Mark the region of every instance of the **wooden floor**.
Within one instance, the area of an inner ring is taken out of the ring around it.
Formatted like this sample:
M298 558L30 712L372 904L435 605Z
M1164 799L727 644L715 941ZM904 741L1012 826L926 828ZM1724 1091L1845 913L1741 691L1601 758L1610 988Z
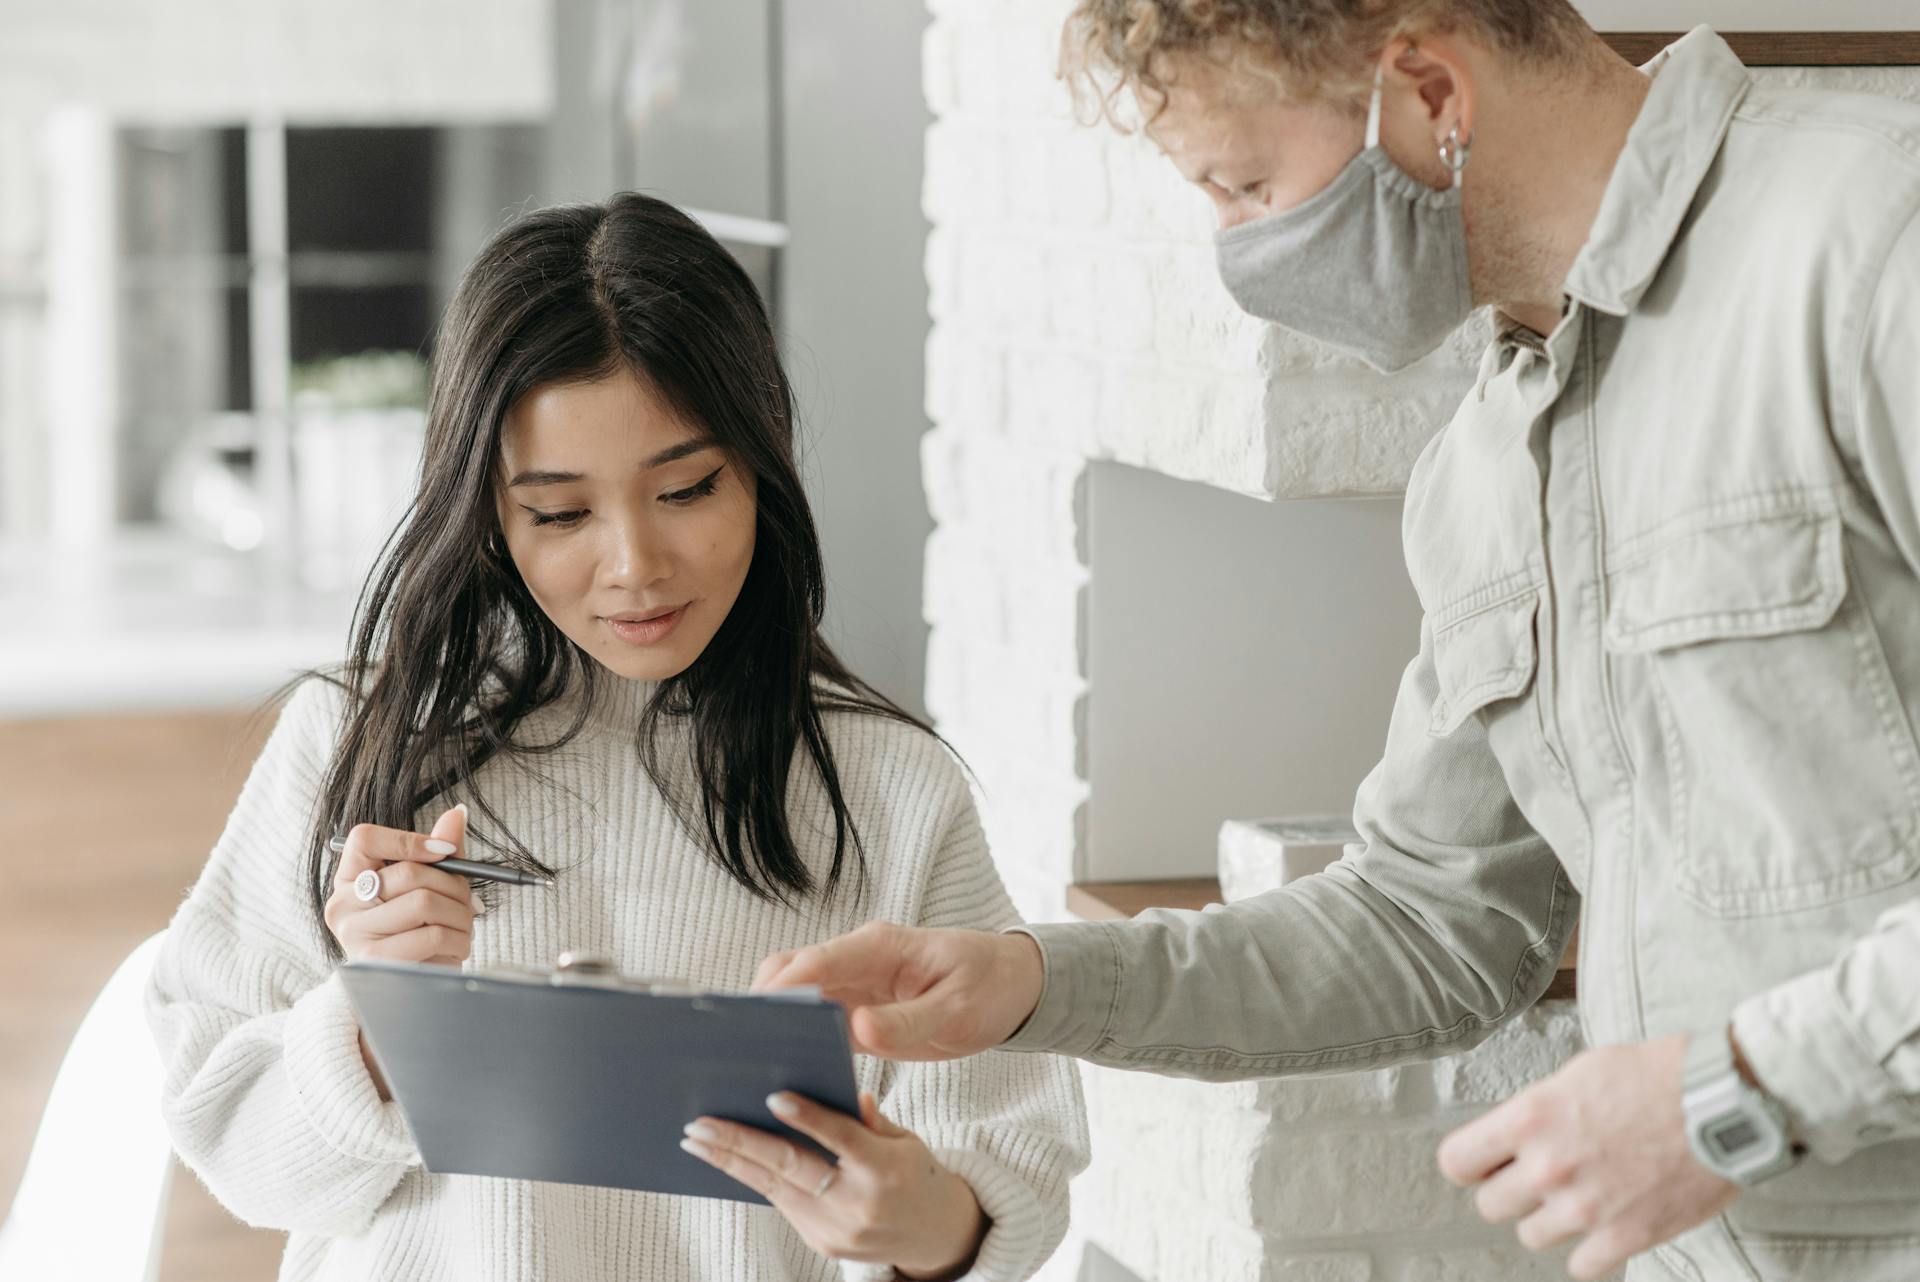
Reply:
M0 721L0 1048L0 1208L10 1206L47 1093L71 1035L101 986L132 947L165 924L206 857L272 720L245 713ZM166 1282L259 1282L276 1274L284 1235L248 1229L231 1218L183 1169L174 1180L161 1273Z

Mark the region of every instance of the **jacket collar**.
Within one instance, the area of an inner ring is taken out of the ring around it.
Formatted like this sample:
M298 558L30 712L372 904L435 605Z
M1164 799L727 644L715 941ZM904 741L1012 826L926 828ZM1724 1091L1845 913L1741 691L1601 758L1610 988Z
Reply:
M1672 246L1682 222L1724 141L1733 113L1751 85L1751 75L1723 39L1703 25L1660 52L1643 69L1653 81L1605 189L1595 223L1564 284L1564 293L1582 304L1620 317L1631 311L1650 284Z

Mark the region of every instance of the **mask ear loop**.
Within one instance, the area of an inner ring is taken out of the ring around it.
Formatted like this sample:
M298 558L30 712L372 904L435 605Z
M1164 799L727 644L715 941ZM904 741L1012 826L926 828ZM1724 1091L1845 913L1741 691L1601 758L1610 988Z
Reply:
M1463 185L1462 173L1469 160L1473 142L1473 131L1469 130L1467 137L1462 140L1457 123L1452 127L1446 140L1442 142L1438 150L1440 158L1451 172L1453 188L1457 190Z
M1382 103L1383 79L1383 69L1377 65L1371 93L1365 138L1365 149L1371 150L1379 146Z

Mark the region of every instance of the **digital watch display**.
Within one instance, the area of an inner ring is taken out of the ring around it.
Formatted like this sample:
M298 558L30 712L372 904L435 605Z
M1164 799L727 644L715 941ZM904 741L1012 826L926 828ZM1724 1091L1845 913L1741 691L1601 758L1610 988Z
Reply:
M1683 1073L1683 1108L1690 1145L1702 1164L1727 1179L1746 1186L1759 1183L1792 1169L1801 1156L1791 1138L1788 1121L1779 1104L1744 1080L1738 1070L1725 1028L1689 1038Z

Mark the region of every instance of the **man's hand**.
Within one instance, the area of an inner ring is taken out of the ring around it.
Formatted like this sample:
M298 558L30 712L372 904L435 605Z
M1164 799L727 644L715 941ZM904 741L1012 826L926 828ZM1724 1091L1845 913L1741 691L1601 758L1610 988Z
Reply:
M1027 935L961 930L911 928L875 922L826 943L768 957L760 964L753 987L757 990L818 986L825 997L848 1006L855 1049L894 1060L945 1060L978 1053L1000 1045L1022 1025L1037 1005L1044 981L1044 964L1038 945Z
M1526 1248L1540 1250L1579 1237L1567 1269L1577 1279L1597 1279L1617 1269L1629 1258L1713 1217L1734 1201L1741 1188L1701 1166L1687 1143L1680 1098L1685 1036L1675 1036L1644 1043L1595 1049L1577 1056L1556 1073L1447 1137L1438 1151L1441 1170L1455 1185L1476 1186L1475 1207L1488 1222L1518 1220L1517 1237Z

